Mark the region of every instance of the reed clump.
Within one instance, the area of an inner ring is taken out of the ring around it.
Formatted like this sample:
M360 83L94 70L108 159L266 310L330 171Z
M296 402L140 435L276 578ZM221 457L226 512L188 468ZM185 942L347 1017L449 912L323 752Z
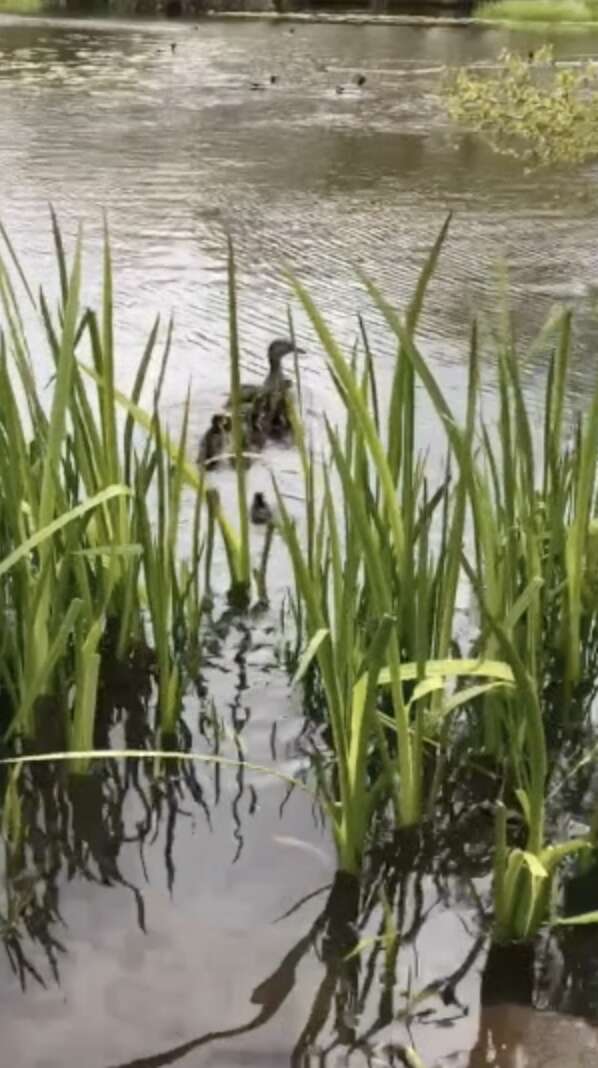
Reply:
M482 760L492 772L497 806L495 862L496 938L531 938L550 913L556 872L564 859L594 849L594 831L570 841L554 842L547 830L547 790L563 740L575 736L589 746L591 697L596 687L596 631L595 561L598 449L598 389L576 427L565 416L571 348L571 311L553 313L533 347L549 354L544 399L544 430L539 448L521 378L521 360L508 325L493 336L497 404L496 423L490 427L480 411L480 326L474 322L469 340L467 405L464 421L457 420L415 338L426 289L448 231L448 222L429 256L405 315L400 316L366 277L364 283L398 344L395 371L386 413L380 411L373 356L364 331L361 361L342 351L309 294L294 280L295 290L320 339L347 418L344 433L327 424L329 453L320 464L301 441L308 523L304 545L280 499L281 533L289 549L295 577L295 615L306 629L298 679L316 665L328 712L335 775L321 774L321 787L335 833L341 866L358 871L375 813L390 806L397 824L406 828L434 815L444 777L460 746L470 763ZM417 446L417 384L432 402L445 437L447 477L430 486L425 461ZM457 593L474 606L465 643L457 623ZM516 817L507 819L502 797Z
M82 306L82 243L80 234L69 263L57 218L51 217L59 292L58 307L53 308L43 288L35 294L5 229L1 228L0 283L0 550L0 684L4 696L6 737L37 745L46 731L65 748L82 752L93 749L102 665L113 659L120 664L145 662L159 689L158 724L167 735L175 733L188 672L198 670L204 597L200 572L207 537L209 544L208 583L214 537L219 534L224 545L230 588L248 598L253 581L243 477L239 478L241 530L237 535L197 465L187 455L189 402L178 440L173 440L160 421L160 398L172 342L172 322L162 331L158 318L153 324L139 362L130 397L125 397L116 386L112 267L109 237L105 232L102 293L98 310ZM32 355L33 339L23 325L33 311L54 370L49 392L41 391ZM179 536L185 496L190 503L191 545L186 554L181 551ZM147 412L140 404L151 361L158 361L157 383ZM238 353L231 295L231 346ZM231 294L235 291L231 250Z
M309 684L327 727L327 749L313 754L320 799L329 817L342 871L357 875L382 819L403 830L433 822L457 768L485 767L496 814L494 837L494 908L496 940L529 939L551 917L558 876L565 862L595 850L596 818L578 837L562 840L553 830L551 800L576 767L563 767L562 745L577 745L577 762L587 764L593 751L591 708L598 681L598 388L576 424L567 415L567 387L572 348L572 312L554 311L531 350L548 355L540 443L522 381L522 362L507 318L492 334L473 322L468 342L465 416L457 419L416 339L427 290L449 231L448 219L432 249L405 311L400 315L368 278L361 279L396 343L396 361L384 404L370 340L362 323L360 350L345 354L307 290L292 277L295 294L318 336L345 415L339 428L326 420L327 452L316 457L300 409L288 401L288 415L302 468L305 520L300 534L280 490L259 566L252 567L240 390L235 270L232 245L228 254L233 457L240 517L238 534L225 517L216 490L188 455L189 399L175 441L160 417L160 396L172 341L171 326L165 331L156 388L147 411L141 404L148 369L162 334L156 321L141 357L130 399L116 388L111 250L106 234L102 299L98 311L81 307L81 241L69 263L55 218L53 228L60 292L58 309L52 309L42 289L35 297L5 232L0 274L3 329L0 339L0 682L10 713L4 728L21 758L33 744L44 749L44 729L57 724L52 747L76 753L75 770L84 771L98 737L98 695L107 663L146 663L156 690L157 753L173 759L176 735L184 693L201 659L201 623L212 578L214 538L223 540L230 599L243 611L254 588L264 601L268 555L274 530L286 545L293 581L290 606L298 651L294 681ZM49 405L37 386L21 305L23 293L39 317L55 371ZM425 392L435 411L445 454L444 474L434 478L418 437L418 396ZM490 425L481 407L481 347L493 344L496 414ZM178 540L184 499L192 496L190 550L183 554ZM461 604L473 606L465 630L459 625ZM593 912L567 922L593 922Z

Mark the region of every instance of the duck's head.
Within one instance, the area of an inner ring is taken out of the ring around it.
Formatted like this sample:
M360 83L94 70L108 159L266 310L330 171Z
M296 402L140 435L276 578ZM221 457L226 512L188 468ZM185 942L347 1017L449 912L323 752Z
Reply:
M222 413L218 413L212 416L211 426L212 432L228 432L231 428L231 418L226 414Z
M303 354L304 350L298 347L289 339L276 339L270 343L268 350L268 358L271 368L278 368L283 358L288 354L294 352L298 354Z

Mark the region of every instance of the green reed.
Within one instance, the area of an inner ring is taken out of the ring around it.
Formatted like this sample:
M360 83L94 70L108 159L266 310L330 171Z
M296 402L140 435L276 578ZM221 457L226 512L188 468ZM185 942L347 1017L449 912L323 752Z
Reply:
M7 693L12 713L9 731L32 741L56 719L61 725L59 734L70 749L82 752L93 749L97 698L104 654L126 661L137 647L150 644L155 652L161 728L172 734L179 715L185 671L197 673L200 656L200 630L204 603L198 574L203 551L202 518L208 492L204 476L187 454L188 402L179 441L172 441L159 416L159 401L172 343L172 322L168 326L161 354L159 319L153 324L137 368L130 398L117 389L112 267L109 236L105 230L101 296L98 311L81 306L82 244L80 233L70 263L56 217L51 216L59 299L54 307L41 287L36 295L5 230L0 228L3 250L0 260L0 584L0 684ZM232 589L251 582L247 521L239 538L218 504L208 523L213 545L214 525L223 540ZM31 353L40 336L54 368L49 399L40 390ZM191 544L186 556L177 544L184 498L190 500ZM149 368L158 357L158 373L150 413L140 406ZM26 323L26 314L39 324L34 343ZM262 566L259 573L262 590L265 583Z
M316 671L332 738L333 761L317 763L320 793L333 828L341 869L355 873L363 862L375 817L383 809L403 828L434 814L456 743L489 766L497 782L495 881L496 939L531 937L551 913L554 882L562 860L594 847L594 832L567 843L550 841L546 795L551 765L562 738L587 729L598 642L598 389L576 427L569 426L566 403L572 336L570 311L553 313L532 348L532 355L549 351L541 442L535 441L533 410L523 388L522 365L507 318L491 338L496 378L496 421L490 426L481 415L480 327L473 323L466 351L467 393L464 419L458 421L417 342L418 321L448 230L448 219L429 255L404 315L399 314L367 278L364 285L396 342L396 359L386 408L381 407L374 352L362 322L360 351L344 353L304 286L293 279L296 294L318 335L343 409L342 430L326 421L327 449L323 461L313 450L299 411L290 411L303 479L306 524L296 526L279 492L277 528L288 550L294 582L290 613L304 641L295 680ZM240 354L234 256L229 245L229 312L233 446L237 480L239 533L227 522L216 490L188 455L189 398L178 437L172 438L160 413L161 391L173 342L170 323L160 353L160 321L154 322L141 355L130 398L117 389L111 248L105 233L102 292L98 311L81 307L81 237L69 263L57 222L52 219L60 298L55 309L42 290L35 296L4 230L0 276L0 683L13 712L9 730L30 745L52 726L52 747L73 752L76 771L84 771L94 747L97 702L105 656L130 662L138 649L147 649L158 686L158 724L165 738L175 735L185 687L201 663L201 621L213 578L216 538L224 545L230 595L243 608L253 588L266 600L266 570L274 530L268 531L259 565L252 570L239 390ZM417 436L418 394L423 390L433 405L444 437L445 471L433 482ZM37 385L22 300L36 313L55 373L48 402ZM479 612L457 645L457 602L466 595ZM160 362L151 405L143 407L148 371L156 356ZM190 549L183 554L179 533L190 522Z
M534 416L522 386L520 361L507 320L493 340L497 383L497 426L487 426L480 411L479 329L475 322L470 335L466 415L459 424L416 341L417 319L448 228L447 222L425 265L406 315L401 317L367 278L363 281L397 342L397 355L386 425L380 415L373 359L363 330L364 367L342 352L308 293L295 281L295 291L318 334L346 414L344 435L327 425L329 453L321 469L300 438L307 514L320 517L305 550L280 498L281 533L288 546L295 578L295 616L304 618L307 645L298 674L316 661L324 692L336 763L323 788L335 831L341 866L356 871L365 848L374 810L390 805L400 826L419 822L425 810L432 813L451 754L451 738L466 735L471 756L492 761L498 785L512 793L528 836L524 850L510 847L503 807L498 807L495 878L497 937L529 937L548 916L553 876L563 858L592 847L592 836L557 844L547 841L545 810L548 772L556 744L566 732L589 726L588 677L596 646L596 473L598 461L598 392L573 435L566 420L567 381L571 350L571 314L565 310L551 315L531 351L551 351L544 397L544 431L539 449L532 431ZM416 381L427 392L443 429L449 457L445 482L428 487L425 463L417 453ZM471 618L468 647L457 654L456 593L466 590L479 607L479 624Z
M307 292L295 281L295 289L322 342L332 378L347 412L343 435L327 423L329 458L320 469L301 432L295 434L302 462L308 524L306 546L302 543L279 494L280 530L288 547L295 576L297 605L303 605L308 644L297 674L300 678L314 659L317 663L325 694L336 760L334 780L322 785L336 837L341 865L352 872L358 867L367 839L370 820L380 802L389 801L400 826L418 824L424 809L425 741L431 730L465 703L506 682L501 664L485 664L485 681L467 688L455 703L444 707L440 697L454 665L447 659L451 648L465 516L465 487L450 493L448 479L431 490L415 440L415 369L408 350L444 237L443 231L427 262L409 308L405 338L400 338L386 428L381 428L373 361L364 331L366 359L361 371L353 357L345 357ZM475 662L458 663L457 675L475 674ZM476 348L472 343L471 378L475 382ZM464 443L473 433L473 402Z

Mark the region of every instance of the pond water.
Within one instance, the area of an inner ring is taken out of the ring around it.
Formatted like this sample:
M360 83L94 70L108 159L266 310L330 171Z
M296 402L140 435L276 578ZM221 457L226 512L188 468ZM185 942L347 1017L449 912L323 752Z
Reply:
M499 264L507 263L521 337L530 336L555 300L568 300L578 308L578 345L570 398L575 408L595 385L594 296L598 284L597 221L592 201L593 170L530 175L448 124L439 94L446 65L494 61L502 46L536 47L539 38L500 30L217 22L190 24L18 20L0 19L0 213L33 279L53 286L47 204L52 201L68 236L85 220L86 284L93 293L99 284L102 210L108 211L115 263L119 381L127 389L155 313L176 315L175 346L164 389L164 413L176 427L191 383L193 447L227 387L226 232L234 236L239 265L241 338L246 372L259 376L270 337L284 332L291 293L282 268L293 266L347 346L356 337L356 314L364 313L383 386L392 372L393 346L366 298L354 267L366 269L393 301L403 304L448 209L456 214L422 324L421 343L456 410L462 405L468 316L473 308L492 310ZM74 787L57 772L35 771L23 813L26 847L19 857L6 848L0 926L8 952L0 960L0 1016L3 1062L25 1068L157 1066L400 1064L398 1045L416 1044L427 1068L532 1068L596 1064L597 1038L589 1017L591 984L574 941L559 951L583 993L557 1005L570 1013L534 1012L516 987L506 1008L479 994L487 950L478 916L488 890L487 856L447 862L389 840L379 867L389 873L403 932L394 984L386 981L381 941L366 941L363 957L346 959L358 938L373 939L384 923L374 866L357 901L353 887L334 880L334 852L326 827L308 795L257 773L202 766L160 775L151 762L99 768L84 786ZM244 619L221 613L203 665L206 695L188 696L189 744L299 774L311 751L298 694L289 692L278 614ZM335 394L308 323L294 306L308 410L316 433L323 413L335 410ZM112 744L152 744L138 725L154 696L125 678L107 695ZM273 467L290 499L300 494L293 451L272 448L250 472L252 488L266 487ZM556 39L557 54L572 61L598 53L598 40L585 31ZM526 387L532 397L545 378L541 359L525 364ZM424 405L419 428L422 444L431 442L431 424ZM287 577L279 562L274 583L280 592ZM593 935L584 934L589 959L596 959ZM368 78L363 91L351 87L358 72Z

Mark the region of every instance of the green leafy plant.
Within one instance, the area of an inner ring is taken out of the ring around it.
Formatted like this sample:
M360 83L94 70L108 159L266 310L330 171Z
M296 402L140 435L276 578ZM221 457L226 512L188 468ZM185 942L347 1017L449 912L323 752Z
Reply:
M531 59L506 51L499 56L498 70L475 72L461 67L449 78L446 88L446 100L450 117L460 125L479 132L496 151L520 158L530 167L564 164L579 164L594 157L598 150L598 78L596 65L590 61L579 67L572 68L556 66L551 46L542 46Z
M522 22L543 24L550 23L566 23L591 22L595 20L597 14L596 5L592 0L490 0L481 4L477 10L477 16L488 20L518 23Z

